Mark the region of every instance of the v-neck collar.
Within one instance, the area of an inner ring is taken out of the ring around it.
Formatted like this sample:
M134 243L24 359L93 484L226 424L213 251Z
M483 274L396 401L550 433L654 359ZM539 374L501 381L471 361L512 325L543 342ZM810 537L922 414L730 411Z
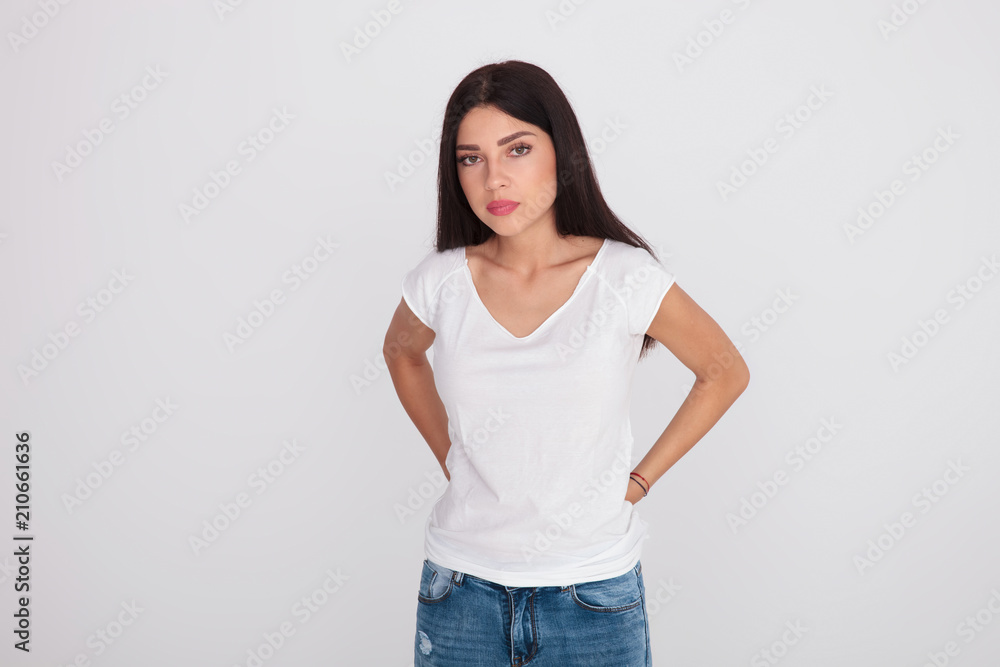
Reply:
M468 265L468 259L466 248L463 248L464 269L474 297L486 315L501 330L512 339L519 341L524 341L532 338L558 316L573 300L591 273L593 268L601 258L612 239L605 238L598 252L583 273L569 298L555 311L546 318L535 330L523 337L516 336L494 318L480 297Z

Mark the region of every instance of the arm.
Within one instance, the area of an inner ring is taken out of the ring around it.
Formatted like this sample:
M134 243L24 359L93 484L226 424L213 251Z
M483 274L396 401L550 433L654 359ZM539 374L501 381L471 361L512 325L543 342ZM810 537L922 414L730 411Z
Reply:
M434 383L433 371L425 353L430 347L435 337L434 331L426 326L413 313L402 298L390 323L383 345L383 355L398 397L408 415L429 446L444 472L445 477L450 481L450 474L446 467L445 462L450 445L447 414Z
M666 347L697 376L694 386L666 428L634 470L647 480L651 486L710 430L748 386L750 374L745 361L720 326L675 283L669 288L647 333ZM626 499L635 503L644 496L637 483L629 482Z

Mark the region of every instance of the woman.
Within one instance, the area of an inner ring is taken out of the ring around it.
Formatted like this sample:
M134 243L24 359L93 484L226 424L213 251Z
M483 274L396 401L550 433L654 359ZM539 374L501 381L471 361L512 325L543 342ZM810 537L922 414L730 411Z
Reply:
M682 290L644 242L615 216L601 195L576 116L555 81L543 69L517 60L477 68L461 81L447 103L439 156L437 246L403 277L401 299L385 338L385 358L401 403L438 460L449 483L425 523L425 555L417 599L415 666L635 666L652 664L640 553L646 526L634 508L660 477L716 423L749 383L748 367L720 327ZM629 407L633 369L658 340L697 376L694 388L647 455L632 470ZM424 353L433 345L433 369Z

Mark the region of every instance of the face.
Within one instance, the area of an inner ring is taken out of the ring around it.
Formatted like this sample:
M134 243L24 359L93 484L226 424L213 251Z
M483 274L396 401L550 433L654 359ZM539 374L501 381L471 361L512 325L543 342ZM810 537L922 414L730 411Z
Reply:
M458 127L456 157L458 178L468 202L481 221L499 235L514 235L536 225L556 227L553 206L557 189L555 149L551 137L541 128L514 118L494 108L477 107L468 112ZM499 208L489 205L499 199L517 203L514 207Z

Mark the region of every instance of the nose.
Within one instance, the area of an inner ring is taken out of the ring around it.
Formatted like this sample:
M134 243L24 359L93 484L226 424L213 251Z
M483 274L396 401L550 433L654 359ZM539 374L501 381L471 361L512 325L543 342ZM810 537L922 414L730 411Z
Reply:
M501 164L496 162L486 164L487 172L485 185L488 190L495 190L503 186L507 185L508 181L505 170Z

